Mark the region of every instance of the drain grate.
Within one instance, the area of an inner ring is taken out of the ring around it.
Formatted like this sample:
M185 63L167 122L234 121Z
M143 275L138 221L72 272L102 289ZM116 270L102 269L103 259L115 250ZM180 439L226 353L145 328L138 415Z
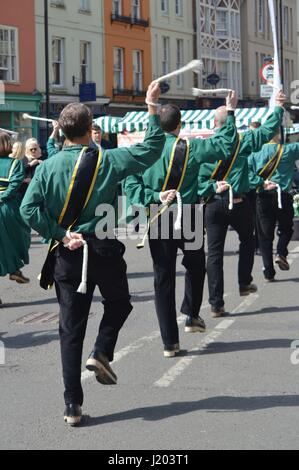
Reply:
M58 325L59 321L59 315L58 313L48 312L32 312L21 318L13 322L14 324L21 325L42 324L47 324ZM90 317L95 314L91 313L90 312Z

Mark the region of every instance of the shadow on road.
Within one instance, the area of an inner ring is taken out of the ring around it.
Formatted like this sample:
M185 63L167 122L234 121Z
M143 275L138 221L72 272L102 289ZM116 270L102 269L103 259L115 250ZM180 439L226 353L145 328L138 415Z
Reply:
M59 335L57 331L49 330L47 331L37 331L18 335L9 337L5 337L6 333L0 333L0 339L4 342L5 348L10 349L23 349L46 345L59 340Z
M243 317L257 315L273 314L280 313L292 312L299 313L299 306L287 306L283 307L269 307L265 308L255 311L241 313L233 314L231 316L232 318L239 317Z
M201 355L219 354L239 352L245 351L249 351L270 349L290 349L293 339L269 339L267 340L259 340L251 341L235 342L225 343L217 342L209 344L206 350L202 351L198 351L188 355L195 356Z
M283 407L299 407L299 395L279 395L277 396L238 397L226 396L213 397L201 400L189 402L178 402L165 405L140 408L117 413L95 418L86 416L82 427L91 427L118 422L139 419L146 421L161 421L167 419L200 411L204 411L212 413L245 412L250 412Z

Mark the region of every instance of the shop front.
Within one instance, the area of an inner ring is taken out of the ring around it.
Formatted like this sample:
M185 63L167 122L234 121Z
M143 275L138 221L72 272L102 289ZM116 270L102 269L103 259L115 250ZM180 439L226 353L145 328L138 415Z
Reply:
M40 104L42 99L42 95L14 94L7 93L5 96L5 102L0 105L0 128L6 129L18 133L18 140L25 142L29 138L34 137L38 138L38 126L36 121L27 120L23 118L23 113L39 116L40 108Z

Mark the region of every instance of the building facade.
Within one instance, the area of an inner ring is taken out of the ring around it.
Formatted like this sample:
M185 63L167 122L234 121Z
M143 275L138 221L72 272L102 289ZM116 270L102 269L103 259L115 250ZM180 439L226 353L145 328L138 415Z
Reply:
M96 116L101 114L105 111L105 107L110 101L105 97L104 66L103 5L103 0L48 0L49 30L49 64L50 86L50 117L54 118L58 116L65 105L79 100L79 93L80 85L86 85L85 90L86 97L81 100L89 104ZM45 39L44 2L40 0L35 0L36 28L37 87L40 92L45 94ZM45 116L45 103L43 103L42 112Z
M203 60L204 68L200 85L204 88L212 88L216 86L209 83L209 77L215 74L219 76L219 81L216 87L234 89L237 91L239 98L242 98L242 76L241 43L241 25L240 12L241 0L196 0L197 34L197 53L199 58ZM206 108L211 105L210 100L202 100L206 102Z
M118 116L122 116L128 111L136 109L143 109L145 106L145 97L147 88L152 79L151 54L151 41L149 17L150 16L149 5L149 0L117 0L109 1L105 0L104 5L105 54L105 93L110 98L109 113Z
M5 93L3 102L0 103L0 127L5 129L14 131L19 133L19 139L24 140L37 134L37 128L36 123L23 119L23 113L29 113L37 115L39 111L41 96L36 90L35 32L34 9L34 0L29 0L25 2L0 0L0 81L4 82L3 86Z
M181 67L195 58L194 43L194 6L191 0L186 1L182 0L150 0L151 14L151 26L152 56L153 78L157 78ZM192 95L192 88L194 85L194 78L192 74L188 74L169 81L170 89L165 98L168 101L173 101L178 103L181 107L186 109L194 107L195 101Z
M267 102L261 96L261 88L262 80L260 74L261 69L264 63L273 57L273 41L267 0L246 0L242 2L242 43L244 99L250 102L260 103ZM297 9L296 0L284 0L281 5L280 0L276 0L276 5L277 23L280 47L282 46L283 56L282 69L286 94L290 97L291 91L291 82L296 79L298 68L297 16ZM282 20L281 22L280 7L282 5Z

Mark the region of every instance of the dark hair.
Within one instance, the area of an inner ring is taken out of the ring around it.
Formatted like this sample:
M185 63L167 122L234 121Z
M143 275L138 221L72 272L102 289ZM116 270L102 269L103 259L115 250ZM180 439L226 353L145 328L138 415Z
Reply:
M76 138L84 137L90 129L92 125L93 115L89 108L85 105L81 103L73 103L66 106L62 112L59 118L59 124L61 129L63 133L67 139L72 140Z
M12 151L12 143L11 139L9 135L3 132L0 132L0 156L8 156Z
M100 126L94 123L92 126L92 130L96 132L102 132L102 130Z
M250 128L254 129L258 129L263 125L259 122L253 122L250 124Z
M160 112L161 126L164 132L170 133L176 130L181 122L182 118L181 112L179 108L176 106L172 104L168 104L161 107Z

